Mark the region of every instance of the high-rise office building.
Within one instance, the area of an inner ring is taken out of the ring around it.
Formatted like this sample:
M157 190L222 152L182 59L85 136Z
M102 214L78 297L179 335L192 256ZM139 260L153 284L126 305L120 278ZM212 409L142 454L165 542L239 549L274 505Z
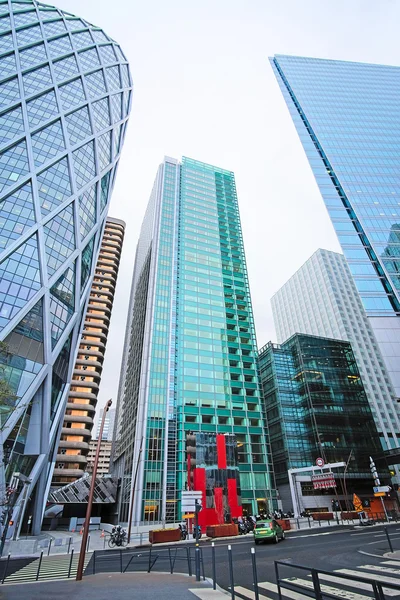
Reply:
M184 157L181 162L167 157L159 168L142 227L136 255L117 413L114 451L115 473L125 478L119 520L127 521L131 489L136 479L133 510L133 522L173 522L182 517L180 495L187 487L187 460L185 448L187 432L235 433L240 444L242 460L239 465L242 501L252 513L272 506L272 486L267 434L256 364L256 341L234 176L231 172Z
M50 465L55 458L81 326L123 142L131 103L131 79L126 59L119 46L100 29L81 19L35 0L22 2L0 1L1 42L0 47L0 202L0 339L6 342L9 354L1 356L2 374L16 394L1 406L2 448L0 459L0 486L3 490L15 471L30 478L28 497L32 500L28 513L33 515L33 533L40 531L42 514L52 475Z
M102 439L111 442L113 441L114 426L115 424L116 409L109 409L106 414L104 422L104 426L103 430ZM99 438L101 424L103 413L102 408L98 412L95 439Z
M377 339L396 393L400 398L400 203L399 160L397 149L400 125L398 98L400 90L400 67L277 55L270 60L314 174Z
M368 399L384 450L400 446L400 408L378 345L345 258L342 254L325 250L319 248L306 262L274 295L271 302L278 343L282 343L297 333L301 333L350 341L360 372Z
M315 465L316 458L321 457L328 464L341 462L348 463L345 479L343 467L337 474L336 482L339 496L353 499L353 493L373 496L369 458L380 452L379 438L350 342L300 334L296 334L280 345L269 343L259 351L259 364L270 435L270 440L276 481L283 503L284 510L291 510L296 501L290 491L288 470ZM310 475L304 479L297 494L303 496L301 509L317 507L330 510L332 498L314 489ZM389 482L388 470L380 474Z
M103 436L102 440L94 439L90 440L89 445L89 450L87 456L87 467L86 465L87 472L91 473L93 470L98 444L100 444L99 461L98 460L97 477L108 475L110 471L110 463L112 447L112 442L107 440Z
M77 358L74 366L67 405L53 474L52 486L67 485L83 475L86 469L89 444L93 433L94 417L101 378L111 315L122 249L125 227L125 223L117 219L107 217L87 306ZM104 426L104 433L108 433L109 422L109 410L106 417L108 427Z

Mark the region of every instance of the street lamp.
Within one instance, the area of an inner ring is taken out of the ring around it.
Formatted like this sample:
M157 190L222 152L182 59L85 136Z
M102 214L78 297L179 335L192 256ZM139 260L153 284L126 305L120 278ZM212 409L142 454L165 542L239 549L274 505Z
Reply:
M112 403L111 398L104 407L102 419L98 437L96 453L93 468L92 477L86 514L85 521L83 525L83 533L77 570L76 581L81 581L82 579L87 542L88 535L89 531L91 514L93 501L96 477L100 452L102 437L106 414Z

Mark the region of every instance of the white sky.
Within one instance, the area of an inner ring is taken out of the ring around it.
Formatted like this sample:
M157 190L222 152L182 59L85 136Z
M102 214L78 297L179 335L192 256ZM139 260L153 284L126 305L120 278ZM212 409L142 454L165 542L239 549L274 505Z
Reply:
M78 15L101 27L120 44L130 63L134 86L133 107L109 214L126 221L127 229L99 399L99 407L111 396L116 403L121 358L135 249L141 223L158 165L166 154L179 159L184 155L235 171L259 347L275 337L270 302L271 297L318 247L341 250L301 145L268 60L272 54L288 54L400 65L400 0L336 0L330 3L313 0L56 0L55 4L62 9Z

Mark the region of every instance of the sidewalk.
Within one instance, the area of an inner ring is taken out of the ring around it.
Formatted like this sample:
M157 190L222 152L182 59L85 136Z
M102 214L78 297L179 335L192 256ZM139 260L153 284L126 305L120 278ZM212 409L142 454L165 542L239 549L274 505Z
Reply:
M82 536L77 532L57 531L44 532L39 536L26 538L22 536L18 541L6 542L3 557L7 557L9 552L12 558L40 556L41 552L46 556L50 550L50 555L61 554L66 554L73 549L75 553L80 551ZM306 531L321 532L329 528L341 527L358 528L358 523L350 521L337 523L336 521L313 521L309 524L307 519L299 519L300 530L297 526L296 520L292 519L291 523L294 528L285 532L289 535L297 531ZM108 549L108 543L109 535L106 530L104 538L101 530L91 530L88 551ZM133 533L128 548L142 548L150 547L147 530L144 533ZM252 534L212 539L203 534L199 543L217 541L227 541L239 538L249 539ZM191 535L190 538L173 543L173 545L183 545L195 543ZM156 544L156 547L170 546L172 543ZM391 525L396 523L388 523Z
M54 600L55 598L73 600L110 600L110 596L119 600L131 600L136 597L142 600L153 600L157 598L172 598L176 600L195 600L195 598L217 600L228 596L220 591L213 591L211 584L207 581L196 582L194 578L181 575L173 575L161 573L144 574L140 573L127 574L101 574L94 576L85 576L82 581L60 581L29 584L29 596L24 594L21 585L10 585L2 589L2 600L19 600L23 597L33 600Z

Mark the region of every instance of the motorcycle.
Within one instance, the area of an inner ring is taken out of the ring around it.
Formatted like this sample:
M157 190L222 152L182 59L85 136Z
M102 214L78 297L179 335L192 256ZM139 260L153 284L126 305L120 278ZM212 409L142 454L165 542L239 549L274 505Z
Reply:
M181 523L183 524L179 524L179 526L181 537L182 540L186 540L187 536L188 536L188 532L187 528L186 523Z
M127 534L125 529L118 525L119 526L113 527L110 537L108 541L108 545L110 548L114 548L115 546L120 547L126 545L127 541Z
M239 534L242 535L246 535L248 532L246 525L244 522L239 522L238 525Z
M200 539L202 535L201 528L198 524L197 528L195 525L193 528L193 539L196 539L196 527L197 529L197 539Z

